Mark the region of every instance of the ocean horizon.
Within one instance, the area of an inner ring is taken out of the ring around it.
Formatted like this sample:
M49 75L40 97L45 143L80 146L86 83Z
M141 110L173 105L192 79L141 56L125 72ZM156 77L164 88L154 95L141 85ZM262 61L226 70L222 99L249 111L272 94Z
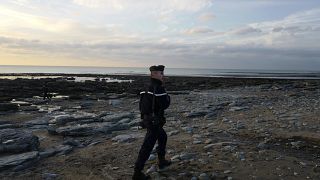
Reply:
M193 68L165 68L165 75L172 76L193 76L216 77L233 77L262 78L272 78L295 79L320 79L320 71L309 70L272 70L264 69L266 70L258 69L215 69ZM5 75L10 74L31 73L40 73L47 74L45 73L56 74L81 74L122 75L146 75L150 73L148 67L94 67L72 66L35 66L13 65L0 65L0 74Z

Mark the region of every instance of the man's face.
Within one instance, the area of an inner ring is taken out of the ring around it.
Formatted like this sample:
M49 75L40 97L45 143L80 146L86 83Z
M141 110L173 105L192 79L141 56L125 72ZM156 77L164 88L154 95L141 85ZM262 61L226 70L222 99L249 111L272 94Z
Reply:
M163 82L164 78L164 76L163 71L152 71L151 75L152 75L153 78L160 80Z

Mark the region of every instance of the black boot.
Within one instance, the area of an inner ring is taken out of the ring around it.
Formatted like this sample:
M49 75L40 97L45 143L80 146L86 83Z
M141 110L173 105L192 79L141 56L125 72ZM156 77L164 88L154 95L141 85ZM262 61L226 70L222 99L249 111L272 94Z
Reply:
M166 160L164 156L158 156L158 160L159 160L158 164L160 172L162 170L164 170L173 163L169 160Z
M140 171L134 171L134 173L132 179L133 180L149 180L152 178L148 175L146 176L145 174Z

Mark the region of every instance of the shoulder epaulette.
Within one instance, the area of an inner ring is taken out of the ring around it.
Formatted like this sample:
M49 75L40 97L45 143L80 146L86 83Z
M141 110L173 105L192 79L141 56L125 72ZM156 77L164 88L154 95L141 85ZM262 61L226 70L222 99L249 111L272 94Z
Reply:
M143 94L149 94L157 96L162 96L167 95L167 93L157 94L156 93L154 94L153 92L147 91L144 91L140 92L140 95Z

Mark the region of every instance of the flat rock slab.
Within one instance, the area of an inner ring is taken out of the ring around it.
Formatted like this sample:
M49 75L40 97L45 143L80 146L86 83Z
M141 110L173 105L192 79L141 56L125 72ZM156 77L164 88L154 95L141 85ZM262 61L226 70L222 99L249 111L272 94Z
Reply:
M112 138L112 141L114 141L122 143L127 142L131 142L135 140L140 137L144 137L140 134L124 134L122 135L117 135L116 137Z
M16 104L20 106L20 107L23 106L31 106L32 104L33 103L22 101L11 101L12 104Z
M56 155L56 154L60 155L64 155L70 153L73 149L74 148L70 145L59 145L59 146L47 149L44 151L39 153L39 155L41 159L44 158Z
M1 124L0 127L0 129L4 129L13 128L17 128L21 126L17 124Z
M23 163L34 160L38 158L38 151L31 151L33 152L28 152L20 154L15 155L5 156L0 158L0 170L1 170L17 166Z
M40 118L28 121L25 123L23 123L27 126L40 125L48 125L49 123L49 119L51 118L47 117L42 117Z
M21 106L20 105L19 110L24 111L38 111L39 109L37 106L33 105L31 106Z
M83 113L73 114L66 114L54 116L52 120L49 121L50 124L63 125L64 125L70 122L74 122L86 120L90 120L95 121L96 115L92 113L87 113L81 112Z
M109 122L101 122L103 123L98 123L82 124L66 126L57 128L54 130L56 134L67 136L86 136L93 135L99 133L109 134L110 133L114 131L116 131L125 130L130 128L129 125L123 124L116 124Z
M219 142L217 143L209 144L205 146L204 147L205 150L207 150L214 147L219 147L231 145L239 145L239 143L233 142Z
M205 115L209 112L205 111L194 111L185 113L184 112L184 116L188 118L193 118L206 116Z
M117 122L123 119L127 118L132 119L134 116L134 114L130 112L128 113L121 113L109 115L104 116L102 119L107 122Z
M75 118L73 116L69 115L58 115L54 117L54 119L49 121L50 125L51 124L63 125L69 122L75 121Z
M0 103L0 111L17 111L18 109L18 104L8 103Z
M233 111L232 112L236 111L240 111L250 109L246 106L243 107L239 106L233 106L231 107L230 107L229 111Z
M4 152L15 153L30 151L33 151L38 149L40 143L38 137L33 135L31 132L21 131L23 130L11 129L1 129L0 132L0 153L6 153Z

